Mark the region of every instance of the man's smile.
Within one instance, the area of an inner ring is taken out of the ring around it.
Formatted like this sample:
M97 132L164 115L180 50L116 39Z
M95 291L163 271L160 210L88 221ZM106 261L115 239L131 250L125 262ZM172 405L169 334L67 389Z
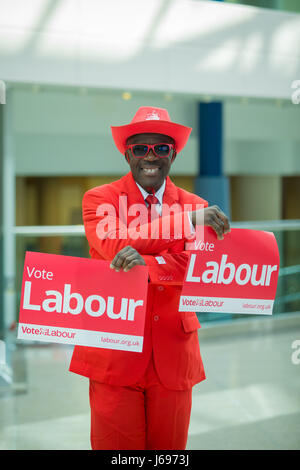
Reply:
M145 176L156 176L158 175L160 171L160 167L157 165L150 165L144 164L141 166L141 170Z

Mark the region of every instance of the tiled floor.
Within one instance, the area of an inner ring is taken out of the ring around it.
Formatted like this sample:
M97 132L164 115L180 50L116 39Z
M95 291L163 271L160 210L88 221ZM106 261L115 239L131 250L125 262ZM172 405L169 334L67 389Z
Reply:
M187 449L300 449L300 364L294 364L291 357L293 352L292 345L293 341L300 338L299 328L273 332L224 335L212 338L200 337L200 346L208 379L194 387L192 415ZM67 371L72 350L65 346L53 345L33 345L24 347L15 351L16 365L20 370L20 378L25 369L25 374L16 393L0 391L0 449L90 449L89 432L88 380Z

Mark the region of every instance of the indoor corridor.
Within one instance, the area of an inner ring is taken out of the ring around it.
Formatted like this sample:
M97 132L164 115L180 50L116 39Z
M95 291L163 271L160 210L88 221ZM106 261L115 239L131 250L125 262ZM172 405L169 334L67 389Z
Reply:
M300 449L300 319L292 316L284 326L273 328L271 320L258 329L258 322L245 323L244 328L231 332L226 328L219 327L210 335L210 327L203 326L199 331L200 347L206 371L207 379L193 388L193 404L187 449L262 449ZM1 388L0 449L70 450L90 450L89 435L89 423L88 380L67 371L73 348L56 344L23 344L11 351L16 376L14 387ZM298 351L292 347L298 339Z

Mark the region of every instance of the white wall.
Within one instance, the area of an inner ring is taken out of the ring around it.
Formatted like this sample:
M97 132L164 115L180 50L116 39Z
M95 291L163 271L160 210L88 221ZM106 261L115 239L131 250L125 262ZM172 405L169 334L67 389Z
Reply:
M172 101L165 101L161 94L140 94L125 102L118 93L110 92L90 92L82 94L75 90L65 90L47 89L35 92L30 88L11 90L9 100L12 110L13 139L16 158L16 170L18 175L117 175L125 173L128 168L126 163L114 145L110 130L110 125L122 125L130 122L138 107L142 105L153 105L167 108L173 121L194 127L189 143L176 160L172 168L172 174L198 175L197 100L175 96ZM224 170L226 175L290 175L300 173L300 105L285 104L282 108L273 103L260 103L224 102Z
M225 138L224 147L224 172L229 175L245 174L254 175L287 175L300 174L300 105L287 104L280 106L273 103L267 104L252 103L248 104L231 104L224 105L224 134Z
M104 88L163 91L178 93L283 98L291 99L291 83L300 77L300 15L234 4L194 0L58 0L1 0L0 29L0 79L7 81L87 86Z
M151 105L167 108L172 120L195 128L197 119L197 107L195 102L187 99L175 99L171 102L165 102L161 97L147 95L137 96L129 101L124 101L120 95L107 92L98 94L94 92L83 95L75 91L65 91L48 90L40 92L34 92L30 90L12 90L11 98L13 109L13 128L17 175L120 175L128 171L128 165L113 143L110 126L128 124L140 105ZM199 145L194 131L185 149L177 158L172 167L172 174L191 175L197 174L198 168L197 147Z

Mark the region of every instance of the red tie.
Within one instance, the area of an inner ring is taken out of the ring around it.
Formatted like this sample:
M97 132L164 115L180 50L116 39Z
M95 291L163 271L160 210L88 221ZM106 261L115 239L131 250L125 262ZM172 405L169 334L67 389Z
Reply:
M151 214L152 216L152 220L154 220L159 217L159 213L157 212L156 207L155 205L159 203L159 201L156 196L152 195L148 195L145 200L148 204L148 220L150 223L151 219ZM153 209L152 207L153 205Z

